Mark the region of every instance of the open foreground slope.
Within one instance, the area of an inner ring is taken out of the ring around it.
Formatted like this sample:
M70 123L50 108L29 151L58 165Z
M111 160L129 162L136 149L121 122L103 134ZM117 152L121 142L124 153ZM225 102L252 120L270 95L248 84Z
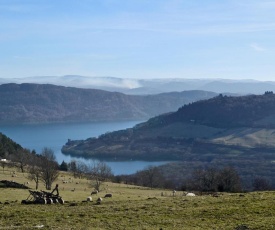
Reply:
M192 197L184 196L182 191L177 191L174 197L170 190L152 189L122 184L105 183L103 189L98 194L93 196L93 201L87 203L86 199L92 190L89 181L85 179L76 179L65 173L60 176L57 181L60 186L60 194L66 202L64 205L59 204L45 205L26 205L20 204L21 199L26 199L29 194L28 190L22 189L0 188L0 229L118 229L222 229L239 230L244 229L265 230L274 228L275 202L275 192L234 193L232 194L227 193L205 194L195 194L198 196ZM16 172L16 177L12 177L14 169L6 169L0 171L0 177L7 180L11 179L21 183L26 183L26 175ZM113 198L104 198L101 204L97 206L95 200L99 197L103 197L107 193L112 193ZM61 183L64 179L69 180L71 177L71 182L65 184ZM35 186L31 181L29 185L32 190ZM43 189L41 184L39 189Z

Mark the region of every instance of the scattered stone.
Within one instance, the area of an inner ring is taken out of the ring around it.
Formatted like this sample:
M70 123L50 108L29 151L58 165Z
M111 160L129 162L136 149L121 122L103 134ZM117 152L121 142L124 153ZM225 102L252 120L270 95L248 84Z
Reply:
M220 194L216 193L212 193L212 195L211 193L212 197L220 197Z
M245 225L240 225L236 227L235 230L249 230L249 228Z
M77 206L77 203L70 203L69 206Z

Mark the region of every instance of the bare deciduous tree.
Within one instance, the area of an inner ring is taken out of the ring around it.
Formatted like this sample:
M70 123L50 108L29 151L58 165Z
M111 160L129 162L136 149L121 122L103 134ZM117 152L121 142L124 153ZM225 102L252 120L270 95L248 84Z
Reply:
M204 192L214 192L218 191L223 192L236 192L241 191L241 185L240 178L237 172L234 168L230 167L226 167L221 169L215 168L198 169L194 171L188 186L190 189L199 191Z
M266 178L262 177L256 177L253 182L253 190L256 191L267 191L271 189L271 187L270 183Z
M41 165L42 159L41 157L34 154L33 153L30 157L29 161L28 172L28 179L33 180L35 182L36 186L36 191L38 188L39 182L41 179Z
M94 162L94 164L90 166L89 170L90 178L91 178L93 187L97 190L100 191L102 183L109 179L109 178L113 177L113 174L111 169L106 163L102 162Z
M219 171L218 178L217 190L220 192L237 192L241 191L241 181L239 176L236 170L232 167L225 167Z
M15 162L17 163L15 164L21 171L23 174L25 171L25 167L29 164L30 152L28 149L21 149L19 150L15 153L11 155L11 159L14 163Z
M7 164L7 162L3 160L1 161L0 162L0 163L3 169L3 174L5 170L4 170Z
M75 160L72 160L68 165L69 172L70 170L73 174L74 178L78 177L77 176L77 164Z
M69 165L69 171L73 172L74 177L76 178L79 177L77 178L82 178L88 171L88 166L82 161L77 161L73 160L69 163L68 167Z
M152 166L148 166L143 170L138 173L139 181L140 182L142 186L146 186L151 188L158 187L162 187L162 184L163 186L165 180L160 171L157 167Z
M214 191L216 190L217 182L217 171L215 168L211 168L205 169L199 168L201 169L196 169L193 173L189 187L191 187L191 189L199 191Z
M56 180L59 174L58 166L53 150L45 147L42 151L41 156L42 157L41 162L41 181L44 183L47 190L51 190L52 183Z

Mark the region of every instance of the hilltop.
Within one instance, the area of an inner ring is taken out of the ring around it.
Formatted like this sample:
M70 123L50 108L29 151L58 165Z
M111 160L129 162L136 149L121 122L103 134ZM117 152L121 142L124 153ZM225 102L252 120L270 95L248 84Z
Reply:
M71 154L107 158L144 159L151 160L156 159L175 160L182 159L182 155L190 150L192 145L192 152L198 147L197 151L208 146L204 152L217 149L215 146L222 145L226 148L244 149L251 150L256 147L267 148L275 146L274 140L275 136L275 95L270 93L263 95L254 95L238 97L231 97L220 95L211 99L195 102L184 106L178 109L178 111L158 116L153 118L130 129L104 134L97 138L92 138L81 141L70 141L63 147L62 152Z
M25 84L6 84L0 85L0 123L4 124L11 123L39 123L62 122L102 121L127 120L143 120L164 113L175 110L184 104L199 100L213 97L217 94L211 92L201 91L190 91L138 96L128 95L122 93L93 89L84 89L44 84Z

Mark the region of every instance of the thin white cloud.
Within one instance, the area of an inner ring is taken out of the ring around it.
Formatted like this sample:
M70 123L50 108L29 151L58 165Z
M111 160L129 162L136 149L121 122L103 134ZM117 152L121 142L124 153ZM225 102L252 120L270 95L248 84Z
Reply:
M61 34L64 39L64 33L70 36L82 36L81 33L84 33L90 37L95 33L99 33L121 31L135 31L149 33L159 33L173 36L182 35L212 35L271 31L275 30L274 16L269 15L269 20L263 20L260 18L266 18L259 15L255 22L254 14L247 13L248 9L244 10L238 4L236 7L236 12L226 9L225 6L216 5L206 8L193 7L190 12L183 8L181 10L173 11L174 5L170 11L135 12L130 14L122 11L110 17L94 16L86 16L75 18L64 18L56 16L52 18L48 18L44 21L37 20L33 21L23 20L22 22L18 21L10 21L10 24L17 25L18 28L28 28L24 30L27 35L38 34L44 34L50 36L54 35L57 36ZM16 11L32 9L35 6L29 5L0 5L0 10L4 8ZM273 1L266 1L262 4L272 5ZM174 4L180 2L176 0ZM255 6L255 2L251 5ZM43 7L39 5L35 7Z
M260 45L256 43L251 43L250 46L252 49L258 52L262 52L266 50L265 48Z
M46 74L61 75L74 73L84 75L150 76L212 76L223 76L231 74L238 77L246 72L241 69L231 73L231 66L235 68L237 61L233 65L231 60L235 61L235 53L239 53L240 58L256 66L274 59L274 54L271 50L273 42L272 38L275 31L275 13L274 15L275 0L237 0L219 1L141 0L93 0L71 1L67 5L65 0L51 1L24 0L24 4L19 0L0 0L0 24L2 33L0 34L1 64L0 74L19 75L23 73L28 76ZM212 64L208 60L217 58L225 62L219 65L230 69L218 70L215 64L215 71L202 66L202 71L198 71L198 63L205 63L205 67ZM240 48L266 54L261 56L261 60L255 55L245 56L251 52L239 52ZM187 68L191 68L189 72L180 71L175 67L183 65ZM274 66L268 68L259 67L260 71L265 70L273 73ZM132 82L127 82L128 86L132 86ZM8 66L18 66L12 69ZM242 41L252 41L246 43Z

